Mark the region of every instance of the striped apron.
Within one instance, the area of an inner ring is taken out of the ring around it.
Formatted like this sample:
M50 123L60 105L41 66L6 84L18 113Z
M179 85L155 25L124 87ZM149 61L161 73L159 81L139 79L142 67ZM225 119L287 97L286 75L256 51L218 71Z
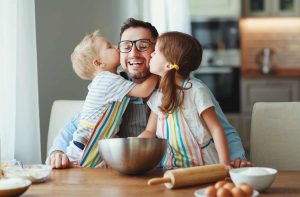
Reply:
M126 96L121 102L113 102L111 106L106 109L106 110L98 122L93 130L89 139L83 151L82 157L80 162L80 166L85 167L89 167L94 168L101 163L102 159L98 151L98 141L102 139L105 139L113 137L116 133L116 129L120 122L122 116L130 100L130 98Z
M177 107L175 111L167 116L160 114L158 118L161 118L161 129L157 129L156 135L160 138L167 139L168 141L168 146L167 151L161 163L162 167L166 169L178 168L185 167L198 166L215 163L218 163L218 156L212 138L210 138L201 145L198 141L194 136L193 132L190 130L188 125L185 120L184 115L181 109Z
M162 167L167 169L196 166L206 165L206 161L205 154L203 154L203 151L211 151L206 149L212 149L212 153L216 153L212 137L206 142L202 144L198 143L197 139L193 135L184 119L183 113L178 108L173 114L169 114L168 117L164 117L162 121L162 126L161 133L157 133L158 137L168 140L168 146L167 151L161 163ZM219 159L215 158L208 162L209 164L214 163ZM217 157L217 154L208 154L213 155ZM211 158L207 158L208 160Z

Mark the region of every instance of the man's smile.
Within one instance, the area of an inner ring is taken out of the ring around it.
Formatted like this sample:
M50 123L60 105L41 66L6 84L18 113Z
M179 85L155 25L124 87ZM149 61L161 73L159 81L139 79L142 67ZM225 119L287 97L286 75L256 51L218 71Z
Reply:
M144 65L145 61L143 60L131 59L133 60L129 60L128 63L128 67L132 69L144 69Z

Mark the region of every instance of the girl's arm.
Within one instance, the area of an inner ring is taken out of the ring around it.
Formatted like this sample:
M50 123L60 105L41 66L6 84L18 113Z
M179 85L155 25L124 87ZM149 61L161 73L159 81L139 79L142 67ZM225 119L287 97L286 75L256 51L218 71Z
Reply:
M158 76L152 74L151 76L142 83L141 84L137 84L131 91L129 91L127 95L130 96L145 98L149 97L153 91L156 86L158 80Z
M220 123L216 113L214 107L210 107L202 112L200 115L202 117L206 124L213 138L218 154L220 162L220 163L225 165L229 167L230 169L230 161L229 150L228 146L227 141L224 130L221 125L221 123Z
M138 137L141 138L155 138L156 136L156 132L157 120L157 116L152 110L151 113L149 117L147 125L145 129Z

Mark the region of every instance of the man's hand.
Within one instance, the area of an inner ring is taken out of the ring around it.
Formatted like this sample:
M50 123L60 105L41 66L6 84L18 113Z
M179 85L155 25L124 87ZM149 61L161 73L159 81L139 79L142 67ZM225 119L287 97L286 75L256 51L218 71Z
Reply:
M53 151L50 155L46 160L46 164L53 166L51 167L53 168L60 169L69 168L73 167L73 165L69 160L68 156L64 153L60 151Z
M236 159L232 161L231 160L231 165L233 168L246 167L251 167L254 165L249 161L245 160L241 160L239 157L238 159Z

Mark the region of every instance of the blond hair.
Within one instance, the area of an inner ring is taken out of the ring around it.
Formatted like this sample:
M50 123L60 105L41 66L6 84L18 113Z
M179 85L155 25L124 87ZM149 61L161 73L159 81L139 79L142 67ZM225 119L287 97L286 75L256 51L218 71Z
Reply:
M93 79L96 74L96 70L94 66L93 65L93 60L97 58L99 53L98 49L94 47L94 42L95 38L100 37L101 37L100 31L98 30L97 30L90 34L87 34L83 39L75 48L72 54L71 53L71 58L73 69L78 76L83 79Z

